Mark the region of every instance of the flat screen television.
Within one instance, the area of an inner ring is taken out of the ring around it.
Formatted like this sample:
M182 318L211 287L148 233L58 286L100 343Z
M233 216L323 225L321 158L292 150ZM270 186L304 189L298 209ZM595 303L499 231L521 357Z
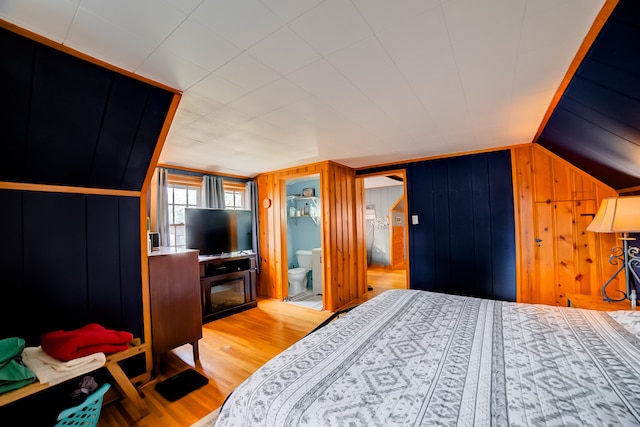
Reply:
M234 210L199 208L186 208L185 213L185 236L186 248L199 250L201 256L223 255L238 252L249 252L253 251L252 220L252 212L248 210Z

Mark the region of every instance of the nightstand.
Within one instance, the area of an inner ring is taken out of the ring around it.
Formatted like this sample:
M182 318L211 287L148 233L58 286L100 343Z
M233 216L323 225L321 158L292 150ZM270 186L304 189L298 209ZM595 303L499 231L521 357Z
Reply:
M631 304L629 300L627 300L616 302L607 302L603 300L601 296L597 296L577 294L566 294L568 307L590 309L604 311L631 310Z

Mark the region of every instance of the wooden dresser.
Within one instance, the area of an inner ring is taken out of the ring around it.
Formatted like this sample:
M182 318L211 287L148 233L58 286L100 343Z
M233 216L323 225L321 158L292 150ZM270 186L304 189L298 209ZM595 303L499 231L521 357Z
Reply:
M198 258L199 250L184 250L163 247L149 254L149 277L152 348L157 371L158 357L163 353L187 343L192 343L194 360L198 360L198 341L202 336L202 321L199 265Z

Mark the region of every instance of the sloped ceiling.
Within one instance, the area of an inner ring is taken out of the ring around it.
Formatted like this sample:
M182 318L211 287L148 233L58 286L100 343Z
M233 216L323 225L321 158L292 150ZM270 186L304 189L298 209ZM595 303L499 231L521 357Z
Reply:
M244 176L330 159L357 168L413 159L507 146L536 141L618 191L640 187L640 2L636 0L407 0L392 2L384 0L116 0L6 0L0 3L0 17L12 24L132 72L183 91L183 97L160 158L160 163ZM600 12L616 6L555 107L551 102L582 42ZM553 110L541 129L541 125L551 104Z
M636 0L621 0L603 27L575 74L540 135L537 142L617 190L630 189L640 186L640 3Z
M245 176L330 159L355 168L531 142L572 60L606 0L108 0L4 0L0 2L1 19L93 57L184 92L160 159L161 163Z

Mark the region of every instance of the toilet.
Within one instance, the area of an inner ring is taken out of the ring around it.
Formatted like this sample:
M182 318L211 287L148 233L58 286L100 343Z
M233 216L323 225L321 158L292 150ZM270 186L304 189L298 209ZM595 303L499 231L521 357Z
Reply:
M288 270L289 296L294 296L305 292L307 287L307 274L312 268L312 250L298 250L296 253L299 267Z

